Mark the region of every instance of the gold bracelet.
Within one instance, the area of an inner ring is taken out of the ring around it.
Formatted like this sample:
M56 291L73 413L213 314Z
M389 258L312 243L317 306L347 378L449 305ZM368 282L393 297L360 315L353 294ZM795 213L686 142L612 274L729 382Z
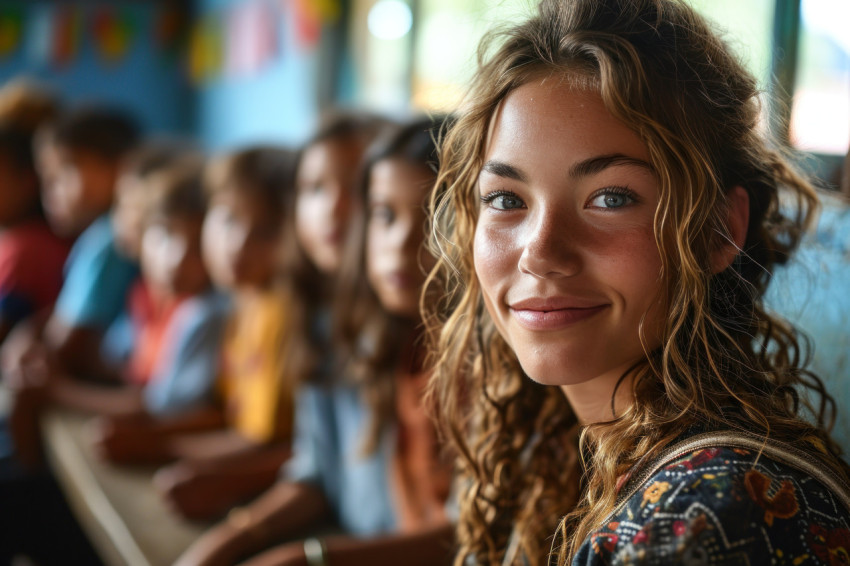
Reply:
M303 541L303 549L308 566L328 566L327 559L327 550L323 540L316 538L308 538Z

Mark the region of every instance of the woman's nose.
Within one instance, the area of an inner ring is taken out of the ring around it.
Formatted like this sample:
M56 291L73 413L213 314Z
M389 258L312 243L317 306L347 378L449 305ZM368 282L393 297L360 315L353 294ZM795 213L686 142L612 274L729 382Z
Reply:
M580 273L582 265L580 250L580 231L577 226L578 221L556 210L544 210L528 219L519 238L522 249L517 268L522 272L540 278L570 277Z
M336 188L334 195L334 199L331 206L332 218L339 223L344 223L348 218L351 205L351 196L345 187L340 186Z

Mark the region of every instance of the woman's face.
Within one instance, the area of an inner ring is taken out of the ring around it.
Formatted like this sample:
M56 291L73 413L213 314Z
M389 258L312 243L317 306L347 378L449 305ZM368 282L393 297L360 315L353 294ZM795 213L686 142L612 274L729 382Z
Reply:
M434 181L434 174L426 166L401 159L386 159L377 162L372 168L369 187L366 253L368 279L382 304L390 313L411 318L419 318L418 302L420 293L425 280L425 270L433 266L434 258L423 249L426 220L425 200Z
M526 374L539 383L567 386L613 382L645 354L638 335L643 322L649 349L658 345L662 318L658 304L661 262L653 231L653 218L659 199L658 181L649 164L648 150L639 138L607 112L598 93L575 89L566 84L549 80L530 82L507 95L494 118L479 179L480 213L474 238L474 264L486 307L502 336L514 350ZM603 393L609 404L611 390Z
M299 166L296 180L297 194L295 217L295 231L300 247L321 272L334 273L340 265L344 246L344 241L352 211L354 188L362 151L361 145L352 139L331 139L314 144L305 150Z

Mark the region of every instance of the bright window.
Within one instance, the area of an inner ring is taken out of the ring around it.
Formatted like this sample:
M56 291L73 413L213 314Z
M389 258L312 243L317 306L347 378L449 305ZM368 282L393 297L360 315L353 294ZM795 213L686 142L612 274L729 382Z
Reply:
M528 0L420 0L420 16L417 35L413 50L413 66L411 92L413 106L420 109L449 111L457 108L466 86L476 67L476 50L483 35L496 25L520 21L535 10L535 2ZM774 0L691 0L692 5L714 22L751 71L758 77L762 89L767 87L770 70L770 55Z
M803 150L823 154L845 154L850 146L850 30L850 2L831 0L803 0L798 69L791 118L791 138L797 147Z

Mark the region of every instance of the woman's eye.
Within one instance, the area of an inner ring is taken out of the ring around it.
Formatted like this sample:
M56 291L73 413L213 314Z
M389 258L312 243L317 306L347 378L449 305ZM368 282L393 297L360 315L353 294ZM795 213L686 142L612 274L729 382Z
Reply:
M370 211L370 219L373 221L380 222L383 224L391 224L395 219L395 215L392 209L387 206L379 205L377 206L373 206Z
M325 188L325 184L319 180L314 181L305 181L301 183L297 187L297 193L305 195L320 194Z
M636 201L629 191L621 190L613 190L609 189L601 192L591 198L589 202L589 207L594 208L612 209L624 207Z
M504 211L519 209L525 206L523 201L514 193L498 191L481 197L482 202L486 205L498 210L506 210Z

